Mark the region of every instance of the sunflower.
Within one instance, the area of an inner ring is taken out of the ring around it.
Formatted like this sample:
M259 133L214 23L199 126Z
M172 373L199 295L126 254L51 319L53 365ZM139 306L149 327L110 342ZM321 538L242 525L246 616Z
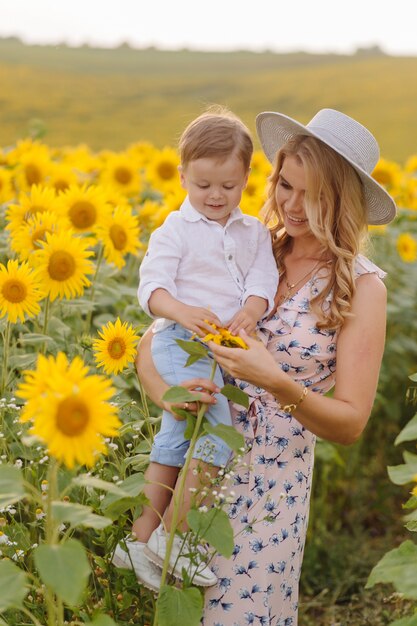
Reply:
M49 187L52 187L57 194L61 191L66 191L71 185L75 185L79 183L79 179L73 166L67 164L55 162L51 164L51 168L47 180L45 184Z
M400 186L401 180L402 175L400 166L396 163L383 158L380 158L375 168L372 173L372 177L380 184L385 187L390 191L394 190Z
M100 186L83 184L85 185L70 185L67 190L59 194L59 214L68 218L74 230L79 233L90 232L94 231L98 223L110 213L111 209L107 201L104 189Z
M116 436L121 423L118 417L116 407L109 402L115 392L109 380L102 376L88 374L88 370L81 358L77 357L64 369L66 357L60 353L56 359L61 359L61 368L49 367L50 373L47 385L42 394L36 399L34 408L29 412L32 416L31 434L39 438L46 444L49 455L54 457L71 470L76 464L93 466L98 454L107 452L104 437ZM49 365L54 365L51 359Z
M132 209L128 206L119 206L114 209L113 215L108 216L97 229L97 237L102 240L104 247L104 256L109 263L114 263L120 270L125 264L125 255L129 253L135 255L140 247L139 232L140 232L138 218L132 214Z
M48 211L55 213L57 206L57 198L54 190L40 185L33 185L29 192L21 192L18 197L17 204L10 204L6 212L6 220L9 222L7 226L7 230L13 230L20 227L31 217L36 214Z
M40 400L46 393L50 392L50 383L53 373L64 376L76 386L80 376L85 376L88 372L88 367L79 368L79 359L75 359L69 365L66 355L61 352L55 357L51 355L46 356L39 354L35 370L27 370L23 372L23 379L16 391L17 396L25 400L25 404L20 414L20 422L32 421L40 409Z
M35 317L40 311L39 302L44 296L39 280L35 272L30 268L29 264L25 262L19 265L18 261L14 260L9 260L6 266L0 263L0 317L7 315L8 320L12 323L16 323L19 319L22 323L26 317Z
M57 298L65 298L69 299L76 296L82 295L85 287L91 284L87 276L94 273L94 265L88 258L93 255L93 251L88 249L90 242L74 235L73 231L69 230L55 233L45 233L46 242L41 242L42 249L34 253L34 263L38 269L39 275L52 302Z
M38 143L33 143L28 149L23 151L20 155L16 163L14 173L14 178L17 188L23 190L30 190L33 185L39 185L44 183L51 167L51 161L49 149L46 145Z
M402 260L407 263L411 263L417 261L417 241L408 233L404 233L398 236L397 243L397 250Z
M12 184L12 175L10 171L3 167L0 167L0 204L6 203L13 199L15 195Z
M18 254L21 260L29 260L33 252L39 250L41 246L41 242L45 241L46 233L52 233L57 232L61 229L65 229L69 227L69 222L62 218L57 217L57 215L48 211L34 214L18 228L12 230L10 238L10 245L12 250Z
M229 330L225 328L219 327L214 324L208 324L213 327L214 332L206 334L200 341L207 342L212 341L216 344L221 345L226 347L248 349L247 344L238 336L231 334Z
M91 151L90 147L86 144L79 144L81 145L63 148L62 153L62 163L71 166L77 173L79 175L83 174L84 182L87 182L92 180L100 169L101 165L101 162L99 157Z
M109 153L104 159L104 164L100 176L100 181L103 185L108 184L128 196L135 195L140 191L141 183L139 172L139 164L133 159L125 153Z
M146 176L151 186L160 191L163 192L168 189L175 188L179 183L178 167L180 163L178 152L174 148L166 147L156 152L153 159L147 169Z
M95 359L98 366L103 368L107 374L116 374L123 370L128 364L134 361L136 353L137 343L140 337L136 335L133 327L125 322L122 324L118 317L115 324L110 322L105 326L98 333L101 338L94 341L93 346L95 353Z
M272 170L272 166L266 157L262 150L254 150L251 161L251 172L256 175L260 175L264 177L264 179L270 175Z
M134 160L140 168L149 165L152 161L157 151L157 149L152 143L144 141L139 141L129 145L126 150L127 157L134 159Z

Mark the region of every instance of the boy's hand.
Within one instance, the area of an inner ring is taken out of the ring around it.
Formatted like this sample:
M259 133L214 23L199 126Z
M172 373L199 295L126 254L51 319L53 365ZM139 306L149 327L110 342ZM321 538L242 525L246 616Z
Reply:
M235 314L227 326L228 330L234 335L238 335L240 330L244 330L249 335L254 333L258 321L266 311L269 303L264 298L257 296L249 296L246 300L242 309Z
M243 329L248 335L252 335L254 333L257 323L258 319L254 312L244 308L239 311L234 316L227 326L228 330L234 335L238 335L240 330Z
M208 309L201 307L197 307L183 304L178 308L178 313L175 320L186 328L201 337L204 337L207 333L213 332L213 328L210 325L210 323L216 324L217 326L221 326L221 322L215 314Z

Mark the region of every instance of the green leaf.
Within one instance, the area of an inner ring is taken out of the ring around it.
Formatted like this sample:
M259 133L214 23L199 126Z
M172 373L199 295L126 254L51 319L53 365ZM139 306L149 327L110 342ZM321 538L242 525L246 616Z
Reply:
M403 485L413 481L414 478L417 474L417 464L404 464L396 466L387 466L388 474L391 481L395 484L399 485Z
M0 613L12 607L19 607L27 593L26 585L28 581L23 571L9 560L0 560Z
M75 605L80 601L82 594L85 589L90 573L90 568L85 550L81 543L73 539L69 539L65 543L56 545L48 545L44 544L37 547L34 552L34 556L35 564L42 580L62 601L71 606Z
M417 626L417 614L414 614L416 615L406 617L396 621L389 624L389 626Z
M223 395L231 401L247 409L249 405L249 396L242 390L235 386L230 384L226 384L221 390L222 395Z
M176 403L191 402L199 401L201 399L201 395L199 394L192 393L183 387L179 386L171 386L164 395L162 399L168 402Z
M41 345L45 343L50 344L55 344L54 340L51 336L38 333L26 333L22 336L21 340L23 344L30 344L35 346L37 345Z
M417 547L412 541L408 540L401 544L398 548L392 550L383 556L383 557L372 570L370 575L366 584L366 588L372 587L378 583L392 583L397 591L404 594L408 598L413 599L417 599L417 588L416 584L417 576Z
M227 558L231 557L234 547L234 541L233 530L229 519L224 510L213 508L204 513L195 509L190 510L187 515L187 522L196 535L205 539L218 552Z
M90 487L110 493L116 494L122 497L127 495L121 488L113 483L105 481L101 479L86 474L82 474L73 478L72 483L76 485L86 487Z
M96 616L92 622L87 622L88 625L93 626L117 626L116 622L113 621L109 616L102 614L97 616Z
M417 413L408 423L402 430L395 440L395 445L399 444L406 441L417 440Z
M198 356L199 358L203 358L207 357L209 352L208 348L201 343L197 341L188 341L177 339L176 342L187 354L194 356Z
M403 506L403 509L412 509L417 508L417 496L412 495L402 506Z
M184 432L184 439L188 440L192 440L191 439L193 435L196 423L196 417L188 413L186 417L187 425Z
M237 431L235 427L227 425L222 424L218 424L214 426L206 421L204 424L204 429L207 433L215 435L222 439L233 451L238 452L245 446L245 441L244 437L241 433Z
M102 501L101 504L101 509L104 510L109 507L114 503L121 499L125 498L136 499L142 492L146 483L143 473L134 473L119 484L119 493L108 493Z
M184 589L179 589L172 586L165 585L161 588L157 603L158 607L158 626L178 626L178 624L183 624L187 626L199 626L201 621L203 608L203 598L201 593L196 587L191 587Z
M52 503L52 514L57 523L68 523L72 526L81 526L99 529L105 528L112 523L111 519L98 515L94 514L91 507L76 503L56 501Z
M26 494L25 492L22 473L19 468L10 465L2 464L0 466L0 507L3 508L15 503L24 498Z

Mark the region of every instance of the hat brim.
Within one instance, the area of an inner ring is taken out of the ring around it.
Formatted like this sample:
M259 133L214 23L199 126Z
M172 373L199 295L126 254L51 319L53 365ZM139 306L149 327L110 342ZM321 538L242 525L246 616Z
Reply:
M368 211L368 223L374 225L381 225L390 222L396 215L396 206L394 201L385 189L371 176L343 153L305 126L283 114L275 112L261 112L256 118L256 129L264 152L269 161L273 163L277 151L290 140L301 135L311 136L323 142L348 161L358 174L362 181L364 188L365 199Z

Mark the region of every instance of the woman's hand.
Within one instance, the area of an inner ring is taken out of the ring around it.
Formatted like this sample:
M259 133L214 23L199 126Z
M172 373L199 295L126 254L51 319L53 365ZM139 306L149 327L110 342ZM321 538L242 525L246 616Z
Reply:
M216 404L217 401L213 394L220 393L220 388L208 379L200 378L195 378L183 382L179 385L189 391L189 392L200 396L198 401L194 402L189 402L177 404L163 401L163 408L173 414L176 419L180 421L185 418L175 413L176 408L188 411L193 414L197 414L199 407L203 404Z
M275 383L280 376L284 377L285 375L261 341L252 338L242 329L239 334L248 347L247 350L236 348L230 348L218 345L213 342L208 342L209 347L220 366L228 372L235 378L242 380L263 388L267 389Z

